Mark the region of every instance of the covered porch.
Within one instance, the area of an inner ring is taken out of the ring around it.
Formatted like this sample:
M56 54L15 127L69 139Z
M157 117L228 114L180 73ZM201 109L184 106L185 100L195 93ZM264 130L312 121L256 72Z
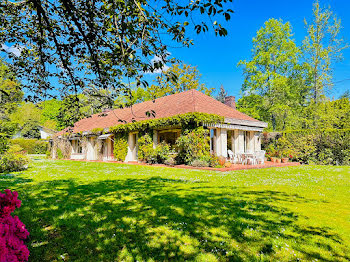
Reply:
M210 149L211 153L221 157L225 158L229 161L235 164L256 164L258 163L257 159L259 158L263 164L264 160L265 152L261 150L261 134L265 125L259 124L262 126L250 126L235 124L225 123L227 124L209 124L205 125L210 129Z

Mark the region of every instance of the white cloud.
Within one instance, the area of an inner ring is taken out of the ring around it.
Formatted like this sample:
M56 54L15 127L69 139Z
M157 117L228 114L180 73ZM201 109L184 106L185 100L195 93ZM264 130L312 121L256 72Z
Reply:
M148 72L145 73L147 74L159 74L168 70L169 69L169 65L168 67L163 61L163 67L159 69L157 69L152 72L148 71ZM151 63L152 65L156 62L162 61L161 57L155 56L151 59Z
M4 44L2 44L1 47L1 49L8 53L12 53L13 54L17 57L19 57L21 54L21 49L17 47L14 46L14 45L10 47Z

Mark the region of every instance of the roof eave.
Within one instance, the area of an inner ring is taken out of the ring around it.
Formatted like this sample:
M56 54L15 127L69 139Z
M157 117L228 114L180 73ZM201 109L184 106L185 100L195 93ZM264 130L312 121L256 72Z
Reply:
M255 127L265 128L269 125L266 122L258 121L243 120L230 118L225 118L224 121L225 123L232 124L248 126Z

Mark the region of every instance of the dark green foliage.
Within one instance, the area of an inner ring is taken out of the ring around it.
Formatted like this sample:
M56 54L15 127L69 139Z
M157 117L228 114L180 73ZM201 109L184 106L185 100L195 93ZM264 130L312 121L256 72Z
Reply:
M197 34L211 30L218 36L227 36L227 31L221 23L230 20L230 16L233 12L229 5L233 0L200 1L183 3L174 0L158 1L121 1L103 0L89 1L84 0L66 1L42 1L2 1L0 12L1 29L0 34L0 43L15 44L21 47L21 55L17 56L10 53L4 52L5 57L11 61L23 83L34 95L29 98L37 99L50 95L77 93L87 87L99 90L109 89L118 94L123 90L129 90L128 85L123 83L123 79L135 79L138 86L148 86L143 77L148 72L160 71L170 59L168 44L174 43L179 46L190 47L193 43L191 36L194 30ZM198 19L189 19L194 16Z
M191 164L195 160L201 160L208 159L209 161L210 156L209 131L200 126L199 128L190 131L188 130L184 132L184 134L179 137L176 143L178 150L177 161L180 163Z
M127 155L128 151L128 143L126 134L117 134L114 139L114 156L116 160L120 161L124 161Z
M21 133L22 136L26 138L31 138L38 139L41 137L40 134L39 123L38 123L34 121L27 121L22 128Z
M220 88L218 95L216 98L217 100L223 103L225 102L225 99L227 95L228 94L226 90L225 90L223 85L221 85Z
M46 154L46 153L48 146L48 142L46 141L34 139L17 138L15 139L11 139L10 142L13 145L19 145L25 151L29 154Z
M88 113L83 110L85 105L85 104L81 96L75 95L69 95L62 101L57 118L57 125L59 130L61 130L67 127L74 126L74 123L80 120L88 115Z
M0 154L3 154L8 148L8 142L9 140L8 135L4 133L0 133Z

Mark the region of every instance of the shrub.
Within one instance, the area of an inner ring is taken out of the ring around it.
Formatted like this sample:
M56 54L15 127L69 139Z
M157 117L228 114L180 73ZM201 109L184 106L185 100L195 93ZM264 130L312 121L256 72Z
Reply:
M8 135L4 133L0 133L0 154L5 153L3 152L7 151L8 147L8 141L9 143Z
M177 159L179 163L191 164L194 160L199 159L207 158L210 156L209 131L202 127L189 131L185 131L183 135L182 135L177 139L176 144L178 148L178 154Z
M17 138L11 140L11 144L16 144L23 148L28 154L46 154L48 147L48 142L46 141L34 139Z
M194 167L209 167L209 165L208 161L203 160L199 159L195 159L190 165Z
M166 160L169 159L170 155L170 146L164 142L158 144L154 149L153 145L153 141L150 135L149 134L145 134L145 135L139 138L138 141L138 156L139 160L144 161L148 163L165 163Z
M64 156L62 150L59 148L57 148L57 158L60 159L64 159Z
M142 161L149 162L149 163L152 162L153 156L154 156L153 141L150 135L148 134L146 134L138 139L138 159Z
M153 157L154 158L156 163L165 163L165 161L169 158L170 150L170 146L164 142L158 144L154 150Z
M128 143L126 134L118 134L115 136L114 143L114 151L113 151L115 159L119 161L125 161L126 155L127 157L128 147Z
M164 164L168 165L173 166L176 164L175 157L173 156L169 156L164 162Z
M20 171L26 169L29 162L29 161L28 157L21 152L22 149L17 145L13 146L11 146L7 152L0 156L0 173L7 172L13 172Z
M339 129L332 129L330 130L304 130L286 131L282 133L274 139L269 139L265 140L264 148L266 148L267 156L273 156L273 149L275 146L276 155L286 156L294 160L309 164L315 163L315 164L338 165L349 165L350 130L346 129L341 130Z
M18 198L18 192L11 192L10 190L6 189L4 194L0 193L0 261L17 261L21 262L28 261L29 251L27 247L25 246L24 241L29 235L28 231L26 230L25 225L21 222L17 216L12 217L11 214L15 209L21 207L21 202Z

